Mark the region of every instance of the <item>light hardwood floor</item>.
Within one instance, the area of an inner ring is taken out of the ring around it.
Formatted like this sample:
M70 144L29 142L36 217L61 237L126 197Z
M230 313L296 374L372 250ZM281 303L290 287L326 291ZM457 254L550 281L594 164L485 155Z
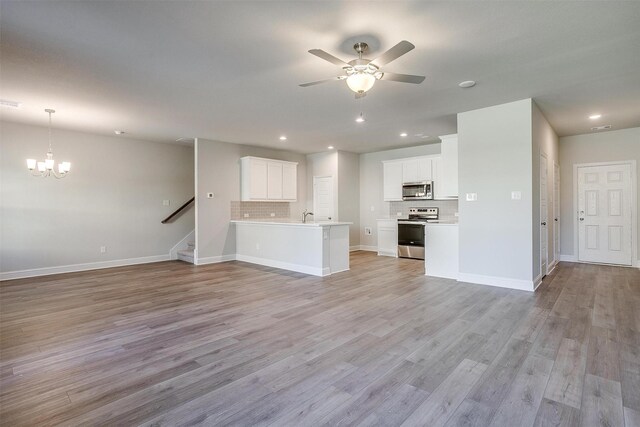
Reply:
M465 425L528 426L567 425L638 426L640 422L640 271L636 269L561 263L535 294L424 277L420 261L378 257L371 253L358 252L351 254L351 270L324 279L236 262L196 267L178 261L12 281L0 283L1 308L0 419L3 425L244 425L329 426L344 425Z

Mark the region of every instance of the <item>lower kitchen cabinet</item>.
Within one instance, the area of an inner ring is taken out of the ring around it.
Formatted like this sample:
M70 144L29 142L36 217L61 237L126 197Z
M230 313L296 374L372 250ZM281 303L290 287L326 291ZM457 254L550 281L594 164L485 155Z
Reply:
M378 238L377 247L378 255L397 257L397 219L379 219L377 222L377 240Z
M459 228L457 223L433 223L425 225L425 275L430 276L453 279L457 280L458 276L459 264L458 244Z

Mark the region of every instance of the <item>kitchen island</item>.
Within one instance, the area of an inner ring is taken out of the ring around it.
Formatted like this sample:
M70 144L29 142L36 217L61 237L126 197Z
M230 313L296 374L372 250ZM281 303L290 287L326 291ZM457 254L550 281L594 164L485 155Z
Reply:
M265 220L232 220L231 224L235 225L236 243L236 260L319 276L326 276L343 271L349 270L349 226L353 223L334 221L310 221L306 222L291 220Z

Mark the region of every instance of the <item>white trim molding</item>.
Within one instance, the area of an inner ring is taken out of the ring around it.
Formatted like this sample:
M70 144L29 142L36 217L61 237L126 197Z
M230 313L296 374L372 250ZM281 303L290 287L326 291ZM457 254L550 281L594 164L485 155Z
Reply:
M237 260L236 254L230 254L226 255L209 257L197 258L194 257L194 265L203 265L220 263Z
M574 255L560 254L559 257L559 261L562 262L577 262L577 257Z
M461 273L458 273L458 281L462 282L493 286L513 289L533 292L537 286L536 283L542 278L536 278L536 280L529 280L517 279L502 277L488 276L475 274Z
M350 247L350 252L355 251L364 251L377 252L377 246L361 245L355 245Z
M157 255L151 256L116 260L59 266L49 267L0 273L0 281L42 276L57 274L76 272L101 269L159 262L170 260L169 255Z

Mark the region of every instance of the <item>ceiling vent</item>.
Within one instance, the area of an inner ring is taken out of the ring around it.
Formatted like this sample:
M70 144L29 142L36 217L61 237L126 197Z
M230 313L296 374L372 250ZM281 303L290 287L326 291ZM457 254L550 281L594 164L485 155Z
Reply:
M592 126L591 131L596 131L607 130L611 129L612 126L610 125L604 125L602 126L593 127Z

